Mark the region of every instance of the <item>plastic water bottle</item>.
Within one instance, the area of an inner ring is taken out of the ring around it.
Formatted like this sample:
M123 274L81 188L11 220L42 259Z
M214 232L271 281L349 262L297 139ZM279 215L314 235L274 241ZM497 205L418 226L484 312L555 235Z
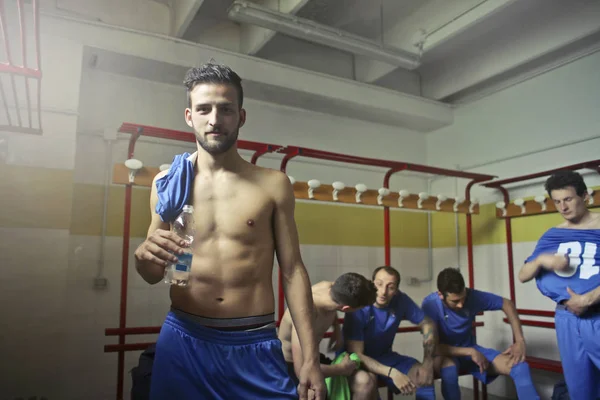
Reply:
M164 282L171 285L183 286L187 286L189 280L189 276L192 263L193 255L191 248L195 234L195 225L193 215L193 206L189 205L185 205L182 211L173 223L173 230L178 236L187 241L191 246L184 248L184 253L178 256L178 261L169 265L165 270Z

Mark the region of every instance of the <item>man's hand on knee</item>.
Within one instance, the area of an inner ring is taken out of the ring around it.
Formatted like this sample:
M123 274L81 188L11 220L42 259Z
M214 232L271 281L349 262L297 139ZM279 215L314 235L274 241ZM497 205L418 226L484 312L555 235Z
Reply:
M390 376L395 386L400 390L401 394L405 395L409 395L415 392L417 387L413 381L406 375L396 369L392 369Z

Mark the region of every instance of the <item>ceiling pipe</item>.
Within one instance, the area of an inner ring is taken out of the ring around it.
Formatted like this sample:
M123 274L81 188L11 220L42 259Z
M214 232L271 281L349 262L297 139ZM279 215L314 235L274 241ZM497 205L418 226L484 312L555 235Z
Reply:
M228 10L228 15L231 20L242 23L252 24L284 34L308 41L338 49L357 55L366 57L410 70L418 68L421 64L419 56L399 49L393 49L387 48L376 42L353 34L286 13L264 7L257 4L243 0L235 0Z

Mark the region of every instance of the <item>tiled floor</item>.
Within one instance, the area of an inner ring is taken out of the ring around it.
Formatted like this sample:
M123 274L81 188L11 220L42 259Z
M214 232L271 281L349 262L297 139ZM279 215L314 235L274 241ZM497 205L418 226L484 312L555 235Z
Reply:
M461 387L461 400L473 400L474 398L472 390L467 388ZM393 399L411 400L415 400L415 396L405 396L397 395ZM500 397L488 394L488 400L509 400L508 398ZM443 400L442 396L441 391L438 386L436 393L436 400ZM382 400L387 400L387 391L380 390L380 396ZM480 398L481 400L481 393Z

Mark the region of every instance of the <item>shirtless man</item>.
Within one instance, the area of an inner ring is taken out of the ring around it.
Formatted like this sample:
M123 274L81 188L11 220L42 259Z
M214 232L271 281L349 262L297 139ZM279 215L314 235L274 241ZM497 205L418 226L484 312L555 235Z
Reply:
M301 258L294 215L295 199L288 176L278 171L258 167L245 161L238 153L236 144L239 130L244 124L247 112L242 108L243 92L239 76L226 66L209 64L188 70L185 79L189 103L185 111L185 121L194 131L197 143L197 152L188 157L176 157L170 169L157 175L151 189L151 222L146 239L135 252L136 269L145 281L154 285L163 279L165 269L189 245L193 255L189 283L185 286L172 285L170 289L171 308L158 338L151 385L151 399L278 399L307 398L309 390L314 390L316 399L324 399L325 388L323 375L319 367L319 353L313 329L312 301L309 278ZM275 252L283 275L284 289L294 323L297 327L304 358L297 390L287 373L280 342L275 329L272 277ZM195 235L192 243L186 243L169 229L171 224L186 203L194 207Z
M586 185L581 175L573 171L560 171L549 177L545 184L545 188L565 222L546 231L540 239L533 253L526 260L519 273L520 282L526 282L535 278L538 289L545 295L557 303L555 314L555 330L565 378L570 398L581 400L593 400L600 396L600 305L600 215L589 211L586 206L589 199Z
M349 313L373 303L377 294L377 290L374 284L363 276L356 273L346 273L337 278L335 282L325 281L315 284L312 288L314 306L315 322L314 328L315 340L319 342L330 327L335 327L332 338L338 347L341 348L340 338L336 334L335 329L339 329L337 311ZM366 371L356 371L358 365L346 355L341 363L335 365L321 364L321 369L325 377L340 376L350 377L356 370L354 385L350 387L353 400L371 399L376 390L375 381L370 379ZM297 333L288 309L285 311L279 330L279 338L282 342L284 357L288 365L288 370L292 378L297 382L297 373L301 370L303 363L303 356Z

